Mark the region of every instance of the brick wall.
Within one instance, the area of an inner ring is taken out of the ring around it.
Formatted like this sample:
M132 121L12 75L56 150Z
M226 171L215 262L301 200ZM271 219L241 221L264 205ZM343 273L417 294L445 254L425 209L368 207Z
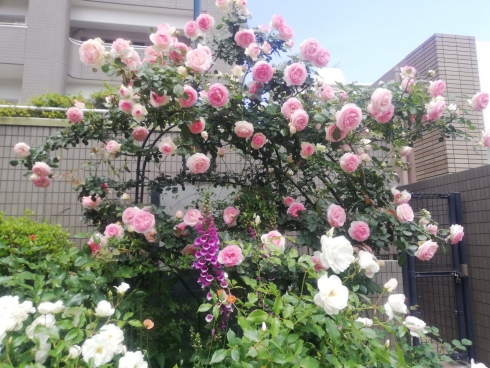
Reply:
M445 193L450 192L460 192L462 199L463 223L465 230L465 242L467 251L474 326L475 330L475 342L477 359L483 361L486 365L490 364L490 310L488 306L490 302L490 229L489 225L490 219L490 164L480 167L415 183L404 187L411 192Z

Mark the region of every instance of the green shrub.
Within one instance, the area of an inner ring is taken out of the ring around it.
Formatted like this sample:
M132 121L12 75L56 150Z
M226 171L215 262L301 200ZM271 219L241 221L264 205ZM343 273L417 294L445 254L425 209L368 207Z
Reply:
M69 234L59 225L53 225L46 222L37 222L32 220L33 213L26 211L26 215L22 217L6 217L0 211L0 243L4 243L7 247L0 250L0 257L6 257L9 253L9 248L23 249L23 257L31 261L35 261L49 254L56 258L60 256L66 249L74 247L73 243L69 241Z

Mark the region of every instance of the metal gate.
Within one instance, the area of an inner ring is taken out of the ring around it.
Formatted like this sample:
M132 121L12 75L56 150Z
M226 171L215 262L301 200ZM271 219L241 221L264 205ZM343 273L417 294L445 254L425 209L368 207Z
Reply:
M403 268L403 283L409 306L419 306L411 314L425 321L427 325L439 328L441 338L445 341L468 339L474 342L472 346L467 347L467 351L454 355L452 359L465 360L475 357L474 333L471 309L471 304L465 245L463 240L457 244L446 244L447 251L445 255L441 248L430 261L421 261L413 257L406 257L407 261ZM429 193L412 193L410 204L415 212L425 209L430 212L434 221L438 222L440 228L448 228L453 224L463 225L461 199L460 193L433 194ZM444 347L436 341L432 341L437 351L444 352ZM419 344L418 339L414 338L413 344Z

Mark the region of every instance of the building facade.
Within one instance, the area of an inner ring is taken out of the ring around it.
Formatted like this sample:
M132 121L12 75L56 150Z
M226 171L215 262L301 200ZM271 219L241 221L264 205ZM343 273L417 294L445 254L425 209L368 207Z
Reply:
M180 30L182 35L185 23L193 19L196 13L208 12L219 20L219 11L212 0L26 0L1 0L0 5L0 99L16 103L27 103L30 97L52 92L60 94L81 94L86 95L103 88L101 79L115 85L120 82L113 81L100 71L94 73L79 61L78 52L80 44L87 39L99 37L109 45L115 39L122 38L131 40L136 50L142 55L145 47L152 44L149 39L150 29L162 23L168 23Z

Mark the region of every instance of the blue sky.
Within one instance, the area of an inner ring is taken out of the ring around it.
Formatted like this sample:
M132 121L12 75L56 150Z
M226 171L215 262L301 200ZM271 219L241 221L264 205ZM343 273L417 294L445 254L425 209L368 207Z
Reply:
M435 33L441 33L474 36L476 40L490 42L490 0L414 0L408 1L386 0L248 0L248 8L253 14L250 25L269 24L272 14L281 14L295 31L295 52L303 40L310 37L316 38L331 54L330 67L339 66L344 74L347 82L371 83L375 81L417 47Z

